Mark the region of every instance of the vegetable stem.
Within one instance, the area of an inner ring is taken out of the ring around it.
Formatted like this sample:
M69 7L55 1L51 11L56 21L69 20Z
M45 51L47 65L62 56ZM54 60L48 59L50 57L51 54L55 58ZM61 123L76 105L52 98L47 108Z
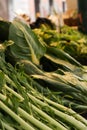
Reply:
M2 121L0 122L2 123L4 128L6 128L6 130L16 130L8 124Z
M43 123L42 123L36 119L32 116L30 115L22 109L20 108L18 108L18 113L22 116L27 119L38 128L42 130L53 130L47 126Z
M54 115L56 115L62 119L63 119L65 123L66 121L69 125L70 124L79 130L87 130L87 126L84 126L86 125L81 122L77 120L73 117L62 112L56 109L51 106L50 106L44 102L43 102L39 100L33 96L29 94L28 94L31 100L36 102L38 104L43 107L47 107L46 106L56 114Z
M23 129L24 127L24 130L36 130L28 124L21 118L10 109L0 100L0 108L2 109L7 113L14 119L22 126Z
M48 115L46 113L39 109L35 106L29 102L29 104L28 102L29 106L33 107L31 108L33 109L43 117L47 120L48 120L50 124L54 126L58 129L62 130L66 130L66 128L61 125L59 124L61 123L59 123ZM33 124L37 126L39 128L43 130L46 128L46 130L50 130L52 129L44 125L41 124L43 123L41 123L30 115L19 107L18 108L18 113L22 116L27 119ZM6 100L6 96L5 96L2 94L0 94L0 98L3 102L4 101ZM9 99L9 104L12 105L11 101Z
M22 101L24 100L24 98L16 92L10 88L5 84L4 86L8 91L14 95L19 99Z

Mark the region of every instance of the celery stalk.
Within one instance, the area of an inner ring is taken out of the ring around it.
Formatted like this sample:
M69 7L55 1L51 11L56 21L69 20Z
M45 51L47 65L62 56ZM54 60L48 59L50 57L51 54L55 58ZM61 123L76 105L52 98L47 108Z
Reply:
M6 112L7 113L20 124L23 129L24 127L24 130L36 130L32 127L21 118L15 113L10 109L0 100L0 108Z

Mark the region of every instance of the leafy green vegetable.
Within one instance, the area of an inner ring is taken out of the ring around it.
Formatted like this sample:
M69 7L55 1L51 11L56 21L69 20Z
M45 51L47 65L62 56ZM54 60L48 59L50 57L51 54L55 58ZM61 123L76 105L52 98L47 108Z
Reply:
M40 43L36 36L31 30L29 26L23 23L18 21L14 21L10 26L9 31L9 39L14 41L15 43L14 45L10 46L10 52L13 58L14 56L15 60L20 61L18 60L24 59L31 60L33 63L38 64L39 64L39 59L42 58L40 57L44 55L46 49L44 45Z
M61 48L65 49L64 44L72 43L71 48L72 52L78 45L80 53L80 47L82 47L82 44L86 45L86 42L84 38L82 40L80 37L81 35L76 32L72 30L66 31L66 28L61 29L61 34L54 30L54 31L50 30L50 31L46 30L43 26L41 31L39 30L38 36L34 33L28 25L19 21L14 21L10 24L9 31L9 39L13 42L6 41L3 42L2 47L0 53L0 107L0 129L27 130L39 130L37 129L45 130L43 129L50 130L87 130L87 120L80 115L79 112L87 112L87 78L86 80L87 74L87 69L81 64L67 53L62 50L60 50ZM62 45L58 48L57 44L61 44ZM48 68L52 68L51 71L48 71ZM53 41L55 44L55 49L53 46ZM47 70L43 68L47 65ZM42 37L44 33L44 38L40 37L40 34ZM63 33L67 33L64 35L63 37ZM50 42L51 39L51 43L45 43ZM46 64L44 65L44 60ZM63 106L66 105L67 107ZM77 112L73 111L76 110ZM9 63L14 63L12 64Z
M59 33L55 30L50 29L46 28L44 29L40 28L36 29L33 29L33 32L35 32L39 38L43 38L42 39L47 45L51 47L55 47L66 52L72 56L74 58L82 64L85 65L87 64L86 60L87 62L87 36L81 33L77 30L73 29L72 28L67 26L63 26L61 29L61 33Z

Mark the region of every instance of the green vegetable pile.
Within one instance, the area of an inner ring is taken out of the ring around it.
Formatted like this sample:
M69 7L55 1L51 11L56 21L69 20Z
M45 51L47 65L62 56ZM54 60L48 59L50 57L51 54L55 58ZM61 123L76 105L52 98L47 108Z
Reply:
M87 65L87 36L83 34L77 30L73 29L72 28L68 26L64 26L60 28L60 32L59 34L57 30L52 30L50 27L50 29L48 28L44 25L43 24L40 28L36 28L32 30L39 36L37 37L39 37L48 45L52 47L55 47L64 51L71 55L73 57L82 64L85 65Z
M87 113L87 70L85 65L85 67L67 53L60 49L52 46L48 46L44 41L33 32L29 26L24 23L20 21L14 21L11 23L4 21L0 21L0 30L1 35L0 40L1 40L0 45L0 129L3 130L61 130L87 130L87 120L83 117L82 113Z

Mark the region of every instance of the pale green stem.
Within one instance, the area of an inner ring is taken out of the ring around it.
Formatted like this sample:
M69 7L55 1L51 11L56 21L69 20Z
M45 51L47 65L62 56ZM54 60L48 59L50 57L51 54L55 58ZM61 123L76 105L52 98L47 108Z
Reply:
M29 103L29 107L31 104L31 108L34 110L45 119L49 122L49 124L53 125L56 129L61 130L67 130L65 127L51 117L41 110L37 108L37 107L32 104Z
M28 94L31 100L36 102L38 104L43 107L47 107L51 109L49 110L53 110L55 114L56 115L61 118L68 123L72 125L79 130L87 130L87 126L86 126L81 122L77 120L73 117L62 112L56 109L51 106L50 106L47 104L39 100L33 96L29 94Z
M18 108L18 113L25 118L35 125L36 127L42 130L53 130L47 126L36 119L34 117L30 115L22 109L20 108Z
M4 127L5 128L7 129L5 130L17 130L15 129L8 124L2 121L1 122Z
M14 95L19 99L22 101L24 100L24 98L16 92L10 88L5 84L4 86L8 91Z
M23 129L24 127L24 130L36 130L28 124L21 118L10 109L1 101L0 102L0 108L6 112L7 113L20 124Z
M48 99L44 97L44 100L49 104L55 107L60 110L69 114L74 117L78 120L85 124L87 127L87 120L77 113L71 109L64 106L55 102L53 102L53 101Z
M39 113L41 116L44 117L46 120L48 120L49 123L54 126L55 126L56 128L60 130L68 130L55 120L52 118L44 112L37 108L36 106L33 105L33 104L29 103L29 106L31 106L31 108L33 108L36 112ZM6 96L4 96L4 95L0 94L0 99L4 101L6 100ZM18 111L21 114L21 111L22 109L18 108ZM33 121L31 119L29 119L30 116L27 116L27 117L29 121ZM23 114L23 111L22 111L22 114L24 117L26 117L25 113ZM9 104L12 105L11 101L9 100ZM28 113L27 113L28 114ZM32 122L31 123L32 123ZM38 125L38 124L37 124ZM39 126L38 126L39 127ZM51 129L51 128L50 128ZM47 129L46 130L47 130Z

